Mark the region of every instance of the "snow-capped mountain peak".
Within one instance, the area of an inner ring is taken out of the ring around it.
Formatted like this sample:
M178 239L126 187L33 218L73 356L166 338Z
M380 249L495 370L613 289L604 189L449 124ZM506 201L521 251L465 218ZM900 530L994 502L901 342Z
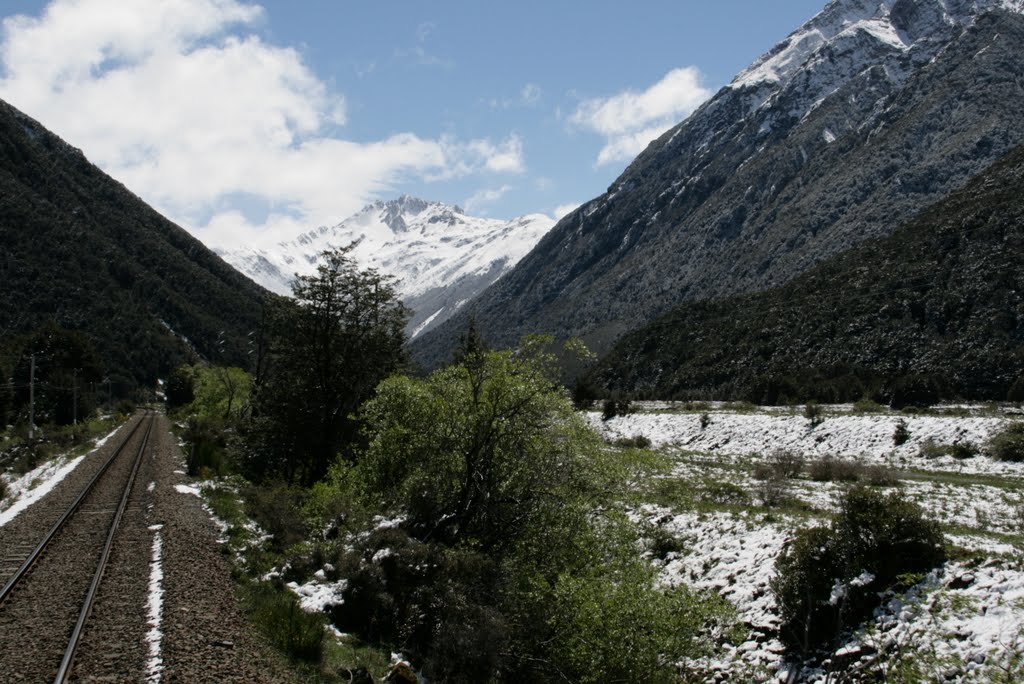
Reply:
M804 115L817 102L836 90L853 75L850 66L885 65L889 78L900 83L912 72L912 66L930 61L956 35L973 24L978 15L998 9L1024 13L1024 0L834 0L820 12L734 78L729 87L737 90L748 89L756 91L759 96L751 99L751 110L763 108L788 91L799 90L804 109L793 113Z
M314 272L320 255L325 250L352 245L354 258L364 267L372 267L396 279L400 293L413 312L408 331L414 336L440 323L518 262L554 224L553 218L541 214L527 215L509 221L467 216L460 207L404 195L396 200L374 202L335 226L323 226L265 249L247 248L219 251L225 260L267 288L282 294L290 294L293 277Z

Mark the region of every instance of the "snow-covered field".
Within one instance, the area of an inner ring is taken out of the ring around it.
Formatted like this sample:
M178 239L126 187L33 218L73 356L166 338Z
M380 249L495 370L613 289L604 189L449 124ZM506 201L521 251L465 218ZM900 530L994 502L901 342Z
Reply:
M734 413L713 407L703 422L699 413L671 412L669 405L655 405L644 411L602 422L599 414L590 414L591 423L610 441L643 435L676 462L666 479L679 481L698 493L727 492L729 505L686 502L640 506L635 515L676 539L678 550L651 561L660 564L662 581L715 590L735 605L750 630L748 642L727 649L726 658L704 665L730 681L786 681L794 665L785 662L782 645L775 635L779 620L770 586L776 557L793 530L826 520L845 484L800 478L786 482L788 505L774 511L758 506L762 482L754 477L754 468L777 449L788 449L812 462L826 456L886 467L904 493L945 526L950 543L959 550L951 560L901 597L894 597L835 654L851 660L856 668L897 677L890 681L1011 682L1024 675L1024 463L996 462L983 455L961 461L946 455L928 460L918 454L927 440L946 445L969 441L980 448L1012 418L998 415L861 415L829 407L822 423L815 425L797 412L760 409ZM820 663L802 670L798 682L828 682ZM905 422L910 439L898 446L892 439L899 420Z

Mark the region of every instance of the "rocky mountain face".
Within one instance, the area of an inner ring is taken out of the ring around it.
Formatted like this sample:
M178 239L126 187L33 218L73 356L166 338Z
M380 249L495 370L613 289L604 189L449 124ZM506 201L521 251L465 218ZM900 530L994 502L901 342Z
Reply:
M314 272L320 254L325 250L354 245L353 255L361 266L374 268L397 279L399 292L413 313L407 331L412 338L442 323L516 264L555 223L545 215L530 215L508 221L467 216L460 207L403 196L397 200L370 204L355 215L332 227L322 227L265 249L221 250L221 255L230 263L257 282L278 293L290 294L293 277Z
M821 261L870 238L886 235L928 206L945 197L1024 140L1019 112L1024 108L1024 6L1021 0L837 0L738 76L686 120L652 143L603 194L564 218L519 265L446 324L417 340L412 349L422 364L443 363L471 313L492 344L507 345L526 332L551 332L560 337L579 335L597 352L607 351L618 338L684 301L712 299L779 286Z
M603 388L660 397L743 399L760 403L783 403L817 398L824 401L854 401L866 396L889 402L900 392L916 392L930 399L1024 400L1024 261L1024 149L1022 145L952 196L930 208L886 238L873 239L820 264L780 288L711 302L687 303L623 338L589 375L592 382Z
M90 163L81 152L45 129L42 125L5 103L0 101L0 349L14 337L51 323L87 334L101 356L109 376L123 384L149 386L180 363L200 356L220 363L243 366L248 364L249 333L258 327L262 303L272 295L241 275L181 228L164 218L131 192Z

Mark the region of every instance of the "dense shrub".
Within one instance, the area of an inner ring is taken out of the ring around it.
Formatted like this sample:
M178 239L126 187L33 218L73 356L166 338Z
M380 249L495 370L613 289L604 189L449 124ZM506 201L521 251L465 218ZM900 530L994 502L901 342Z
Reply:
M861 464L854 461L836 458L829 456L825 456L811 463L808 473L811 479L818 482L834 481L849 482L856 482L860 477Z
M1024 461L1024 422L1013 422L990 438L987 447L988 454L996 460L1017 462Z
M958 442L953 444L941 444L932 438L928 438L920 445L919 456L928 459L933 459L945 456L950 456L956 459L962 460L972 458L978 454L979 450L976 445L969 441Z
M619 438L614 441L614 445L625 448L640 448L642 449L651 447L651 440L645 436L639 434L631 437L625 437Z
M946 560L941 529L937 522L926 520L920 507L897 494L886 496L868 488L854 487L842 497L839 512L829 525L800 530L783 550L776 562L776 577L771 581L783 622L781 634L788 646L805 653L828 643L859 624L879 602L879 593L891 588L902 574L925 572Z
M282 551L304 540L309 531L301 510L306 491L293 485L277 483L269 485L247 487L243 493L248 515L267 533L271 535L271 547L276 551Z
M902 419L899 419L896 424L893 434L893 442L894 446L900 446L906 443L910 438L910 433L906 421Z
M871 399L863 399L856 401L853 405L853 411L857 413L880 413L885 411L886 407Z
M719 597L695 592L683 587L665 590L656 589L650 580L650 567L633 561L611 575L600 572L561 577L551 595L551 617L546 627L550 632L550 660L533 681L570 681L584 683L627 682L679 682L681 674L665 662L684 654L694 656L711 653L708 642L698 638L713 624L712 633L726 633L734 623L734 614Z
M847 460L826 456L813 462L808 469L809 476L812 480L820 482L832 481L847 482L860 482L873 486L889 486L897 484L898 480L892 470L883 465L877 464L865 464L856 460Z

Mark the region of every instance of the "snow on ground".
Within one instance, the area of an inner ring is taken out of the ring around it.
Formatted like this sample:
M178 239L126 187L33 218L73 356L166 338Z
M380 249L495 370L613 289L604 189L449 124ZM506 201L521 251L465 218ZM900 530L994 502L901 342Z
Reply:
M8 494L0 503L0 526L4 526L26 509L47 494L75 469L87 456L105 444L116 432L116 428L105 436L96 441L93 449L87 454L72 458L68 454L58 456L19 477L6 473L0 475L7 484Z
M926 460L917 453L929 437L942 445L968 441L980 446L1009 419L989 416L859 415L830 409L825 421L813 428L807 418L787 411L709 412L710 423L701 429L699 413L638 413L601 422L599 414L590 414L590 420L608 440L643 435L677 460L667 478L683 480L706 502L716 483L746 496L747 503L758 504L760 481L753 477L754 466L779 447L813 459L829 456L886 466L899 478L899 490L953 530L947 539L975 560L951 560L902 597L892 597L839 652L863 672L916 667L915 681L988 682L998 674L1024 675L1024 519L1024 464L995 462L983 456L961 461L947 457ZM654 505L640 506L634 516L673 535L681 548L651 562L658 564L661 582L714 590L733 603L750 632L747 642L727 647L724 659L702 665L711 672L729 673L731 681L783 682L792 668L775 633L778 624L777 607L769 585L778 553L795 529L823 521L833 511L844 484L801 479L786 481L787 496L796 501L803 514L732 506L674 510ZM796 681L819 684L830 680L823 669L805 669ZM898 420L905 420L911 439L900 447L891 439ZM661 412L670 406L645 407Z
M709 423L701 427L701 415L696 413L635 413L602 421L599 412L587 413L590 423L609 439L624 438L640 435L647 437L655 447L670 445L693 451L715 453L717 457L744 457L754 454L764 454L774 449L787 449L808 457L834 456L929 470L946 470L1020 477L1024 472L1020 464L998 462L987 458L975 458L962 461L946 455L930 459L919 458L918 454L928 439L941 446L969 442L980 447L1009 422L1007 417L973 417L902 415L828 415L816 427L805 416L760 411L748 413L707 413ZM903 445L895 445L893 435L900 421L906 424L910 436Z
M146 684L157 684L161 681L164 667L161 653L163 632L161 628L162 624L163 600L162 536L161 532L163 525L156 524L149 527L154 533L151 551L150 574L148 588L147 611L147 623L149 627L145 640L148 646L148 655L146 663Z

